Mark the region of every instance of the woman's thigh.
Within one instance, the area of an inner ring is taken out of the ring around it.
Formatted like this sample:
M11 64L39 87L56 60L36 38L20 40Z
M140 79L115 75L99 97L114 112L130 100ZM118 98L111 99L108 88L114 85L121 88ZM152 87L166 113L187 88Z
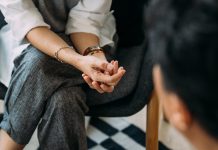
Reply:
M17 143L26 144L29 140L31 136L39 122L45 110L44 110L48 99L49 99L60 89L71 87L79 87L83 84L83 80L80 72L73 67L67 64L63 64L48 56L42 53L35 48L30 46L24 50L20 56L15 59L14 64L15 65L9 87L5 97L5 107L4 118L1 124L1 128L5 130ZM22 137L18 137L19 134Z

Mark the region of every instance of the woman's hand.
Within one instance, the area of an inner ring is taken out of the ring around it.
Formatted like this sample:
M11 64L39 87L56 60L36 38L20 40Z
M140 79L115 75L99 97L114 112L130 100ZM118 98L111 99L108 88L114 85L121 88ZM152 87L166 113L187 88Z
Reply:
M91 88L95 89L99 92L101 93L106 92L112 92L114 88L114 87L119 81L125 73L125 70L122 68L118 69L118 66L114 68L114 64L108 63L104 54L105 53L96 53L92 55L83 57L87 60L81 61L83 62L81 67L79 67L75 66L84 73L83 76L84 79L90 87ZM71 39L74 46L80 54L83 54L87 47L95 45L99 45L100 41L99 37L94 34L87 33L81 32L77 32L79 33L72 33L71 35Z
M115 80L114 81L114 82L107 84L109 83L103 83L95 81L92 80L88 75L84 74L82 75L87 84L91 87L90 88L97 90L99 93L103 93L105 92L109 93L113 92L114 88L118 83L121 80L122 76L121 76ZM113 66L112 70L105 71L104 74L107 75L113 75L118 73L119 72L124 72L125 74L125 69L124 71L123 67L118 68L118 61L111 61L111 63L109 64L113 65Z
M110 86L115 86L119 81L125 73L125 70L122 68L117 69L115 74L112 74L112 75L108 72L112 72L114 69L114 65L110 63L109 63L105 60L97 58L98 57L87 55L89 56L83 56L81 60L80 61L80 67L79 69L86 75L84 76L83 76L85 80L89 85L90 87L95 89L101 93L103 93L95 86L98 86L95 82L99 82L105 84L105 85L100 85L104 88L107 88L106 85ZM90 81L94 81L93 85L91 87ZM110 87L111 90L113 87ZM88 76L89 78L85 77ZM112 90L107 91L109 92Z
M96 90L100 93L109 93L113 92L114 88L118 83L121 80L122 76L121 76L115 80L114 81L114 82L107 84L109 83L104 83L95 81L93 80L87 75L83 73L83 78L89 86L91 88ZM125 73L125 71L122 66L119 69L118 61L111 61L111 63L110 63L108 68L107 66L107 71L101 72L104 73L106 75L113 75L118 73L118 70ZM107 60L105 56L104 53L95 53L95 54L91 56L93 56L104 61L108 61Z

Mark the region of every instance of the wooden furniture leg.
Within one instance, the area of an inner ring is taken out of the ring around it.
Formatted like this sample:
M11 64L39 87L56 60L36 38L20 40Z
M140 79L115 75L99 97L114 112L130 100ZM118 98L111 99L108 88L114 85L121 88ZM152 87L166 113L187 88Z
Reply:
M147 106L147 120L146 125L147 123L146 134L146 150L158 150L158 139L159 123L159 102L157 96L155 92L153 92L152 96Z

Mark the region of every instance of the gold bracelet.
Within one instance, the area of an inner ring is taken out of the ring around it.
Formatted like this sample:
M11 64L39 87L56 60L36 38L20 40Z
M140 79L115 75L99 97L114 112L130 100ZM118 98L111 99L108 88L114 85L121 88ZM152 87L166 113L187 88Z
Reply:
M93 55L97 53L104 53L104 51L102 50L93 50L95 51L91 51L91 52L87 54L89 55Z
M93 46L89 47L84 51L83 56L86 56L90 54L91 55L95 54L96 53L100 53L100 52L104 53L104 50L99 46Z
M63 63L65 62L60 59L59 58L59 52L62 50L67 48L74 49L72 46L65 46L67 47L62 47L55 52L54 56L59 62Z

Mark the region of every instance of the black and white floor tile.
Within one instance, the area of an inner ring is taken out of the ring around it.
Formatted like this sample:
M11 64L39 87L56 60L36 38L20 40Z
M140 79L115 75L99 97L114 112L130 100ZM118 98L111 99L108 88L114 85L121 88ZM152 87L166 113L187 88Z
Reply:
M129 123L125 120L121 118L91 118L89 127L87 131L88 146L89 150L145 150L145 133L140 129L132 124ZM159 150L168 150L168 148L161 143L159 143Z

